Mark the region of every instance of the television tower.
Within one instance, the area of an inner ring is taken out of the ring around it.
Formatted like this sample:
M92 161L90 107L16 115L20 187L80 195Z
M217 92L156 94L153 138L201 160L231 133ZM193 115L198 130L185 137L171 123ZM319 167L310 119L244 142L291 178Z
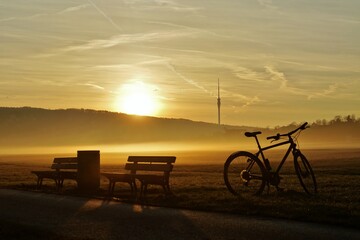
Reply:
M218 123L219 127L221 123L220 120L220 115L221 101L220 94L220 90L219 77L218 80L218 96L217 100L218 114Z

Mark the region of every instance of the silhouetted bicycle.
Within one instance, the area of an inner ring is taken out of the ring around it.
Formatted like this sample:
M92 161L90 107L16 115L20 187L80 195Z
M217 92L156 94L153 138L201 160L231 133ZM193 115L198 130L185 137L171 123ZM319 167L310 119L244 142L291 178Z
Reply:
M302 130L306 129L308 123L305 123L296 129L286 134L278 134L274 136L266 137L269 140L277 141L284 137L288 140L262 148L257 137L257 135L262 133L260 131L254 132L246 132L245 137L254 137L256 141L259 151L255 154L245 151L239 151L235 152L229 156L224 165L224 181L229 191L235 195L243 196L248 194L255 195L260 195L263 191L266 184L269 189L270 185L275 186L277 190L280 190L279 185L281 178L279 173L291 151L294 159L294 165L295 171L305 192L311 195L317 193L317 183L312 169L307 159L306 158L297 147L296 141ZM280 163L275 171L272 170L269 159L265 158L264 151L270 149L278 147L289 143L289 147Z

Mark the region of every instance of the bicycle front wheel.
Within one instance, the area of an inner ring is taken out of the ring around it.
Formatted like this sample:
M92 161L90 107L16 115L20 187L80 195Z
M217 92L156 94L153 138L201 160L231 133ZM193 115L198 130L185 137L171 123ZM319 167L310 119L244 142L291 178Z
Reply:
M264 167L260 160L255 156L249 152L239 151L241 152L236 152L229 156L224 165L224 180L227 187L229 191L233 194L238 196L253 195L260 195L264 189L266 176Z
M313 172L312 168L306 157L299 151L298 152L294 157L294 165L296 173L299 179L300 183L305 191L307 193L311 195L317 193L317 185L314 173Z

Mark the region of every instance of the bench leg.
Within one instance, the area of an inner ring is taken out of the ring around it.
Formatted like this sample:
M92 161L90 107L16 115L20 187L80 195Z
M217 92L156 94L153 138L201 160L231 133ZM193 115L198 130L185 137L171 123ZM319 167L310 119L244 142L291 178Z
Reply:
M135 194L137 193L137 185L135 180L131 180L129 183L131 188L132 193Z
M149 185L145 183L144 186L144 193L143 191L144 197L146 197L148 186Z
M141 197L146 197L148 185L146 182L142 181L141 184L140 198ZM163 184L161 185L165 193L165 195L171 195L172 193L170 187L170 185L168 184Z
M167 189L165 184L163 185L162 186L165 193L166 195L167 193Z
M116 181L110 181L109 183L108 192L109 196L112 196L114 192ZM135 181L130 181L127 183L129 183L132 194L136 194L137 192L137 187Z
M112 182L111 189L111 195L113 195L115 187L116 182L114 182L116 181Z
M140 198L142 198L145 194L145 185L142 181L141 183L140 190Z
M131 189L131 193L134 193L134 187L133 182L130 181L129 184Z
M42 185L43 178L42 177L38 177L37 182L37 184L36 189L40 189Z
M56 187L56 190L59 191L60 187L60 180L56 179L54 179Z
M167 193L168 194L172 194L170 187L171 186L167 183L166 185Z
M59 192L61 189L62 189L64 181L64 179L55 179L56 184L57 186L56 187Z
M108 192L109 197L111 194L111 188L112 184L111 181L109 181Z

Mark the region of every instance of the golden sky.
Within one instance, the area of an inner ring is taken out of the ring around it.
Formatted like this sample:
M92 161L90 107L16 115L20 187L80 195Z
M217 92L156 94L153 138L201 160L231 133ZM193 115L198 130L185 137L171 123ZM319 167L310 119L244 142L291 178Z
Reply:
M134 113L173 118L185 118L200 121L217 122L217 79L220 78L222 106L222 123L235 125L272 126L325 118L330 119L337 115L360 114L360 0L352 0L175 0L0 0L0 106L27 106L49 108L88 108L131 113L131 109L140 108Z

